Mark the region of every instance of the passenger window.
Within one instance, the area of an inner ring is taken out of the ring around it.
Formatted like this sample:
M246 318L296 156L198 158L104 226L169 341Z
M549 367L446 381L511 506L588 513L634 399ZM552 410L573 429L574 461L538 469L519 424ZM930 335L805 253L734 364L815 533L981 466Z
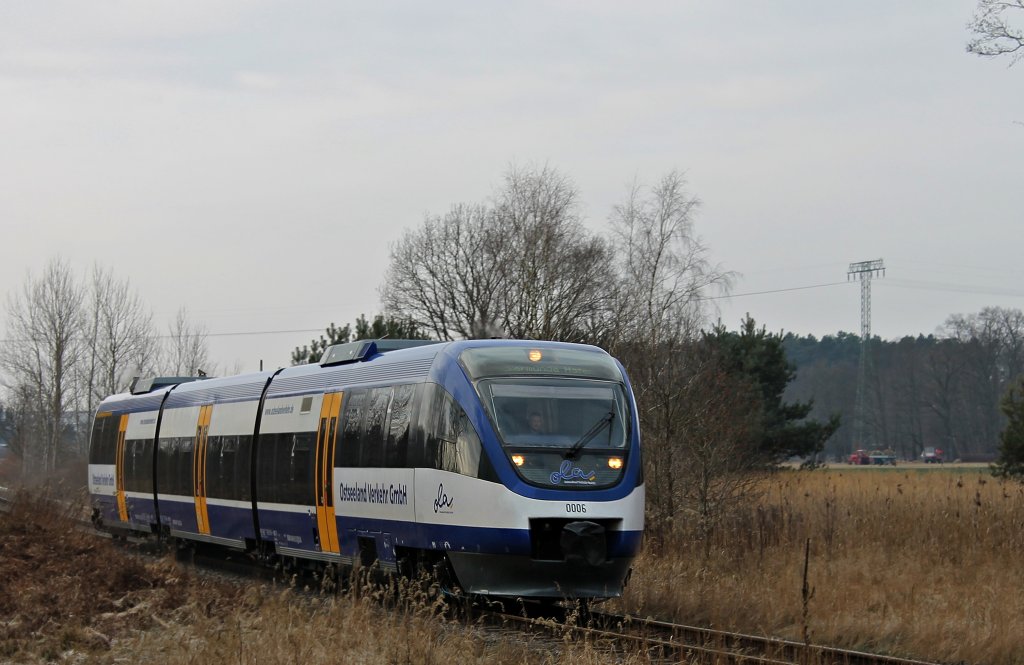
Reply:
M114 464L116 455L117 426L119 421L119 416L104 416L95 418L90 449L89 462L95 464Z
M363 405L366 397L366 390L355 390L345 394L344 419L342 428L340 445L337 446L335 457L335 466L342 467L353 467L359 465L359 447L362 430L364 411Z
M450 394L441 387L431 383L421 405L420 421L424 427L424 465L439 469L476 477L478 473L481 453L481 442L466 413Z
M413 400L415 389L415 385L403 385L394 387L394 393L391 405L388 432L385 448L385 466L393 468L400 467L405 467L408 455L409 433Z
M391 398L392 390L389 386L383 388L376 388L370 391L366 411L365 433L361 441L361 452L359 466L366 467L384 467L384 436L386 424L386 419Z

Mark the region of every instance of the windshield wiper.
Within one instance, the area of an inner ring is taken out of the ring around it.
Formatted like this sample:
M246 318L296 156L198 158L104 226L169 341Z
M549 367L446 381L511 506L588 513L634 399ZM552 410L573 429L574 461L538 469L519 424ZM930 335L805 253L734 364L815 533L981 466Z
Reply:
M606 426L610 427L615 415L613 411L609 411L574 443L564 454L564 459L574 459L581 449L588 443Z

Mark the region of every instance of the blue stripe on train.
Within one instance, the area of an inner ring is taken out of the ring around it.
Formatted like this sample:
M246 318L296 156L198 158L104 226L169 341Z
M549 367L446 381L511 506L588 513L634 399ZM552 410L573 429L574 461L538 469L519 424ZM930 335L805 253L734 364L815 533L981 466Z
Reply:
M207 512L209 520L211 535L238 540L247 539L255 539L255 530L252 515L252 509L248 507L241 507L214 505L207 502Z
M255 539L255 534L251 508L241 507L214 505L208 502L207 507L211 536L234 540ZM193 533L198 533L196 511L194 501L181 501L160 499L160 508L161 524L175 530Z
M419 549L502 554L529 556L531 552L530 532L526 529L505 529L429 524L377 519L338 517L336 521L341 553L350 556L357 556L359 552L359 537L386 535L393 546ZM264 509L260 510L261 537L283 547L314 552L320 549L315 509L311 505L306 513L287 512ZM609 535L609 557L634 556L640 547L641 531L612 531ZM378 555L384 560L384 554L378 546Z
M116 523L120 521L116 498L108 495L101 495L91 494L92 504L98 511L98 518L104 523Z
M194 501L177 501L160 498L159 502L161 525L176 530L194 533L198 532L197 519Z
M150 531L152 525L156 523L155 503L151 497L139 498L127 496L126 503L128 511L129 521L131 528L144 531Z

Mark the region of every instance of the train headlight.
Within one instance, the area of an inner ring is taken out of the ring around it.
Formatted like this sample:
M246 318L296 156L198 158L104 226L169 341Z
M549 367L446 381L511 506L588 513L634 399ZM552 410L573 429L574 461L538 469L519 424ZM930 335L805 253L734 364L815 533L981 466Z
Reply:
M525 462L525 457L520 454L512 454L511 458L513 462L517 467L521 467Z
M617 470L621 469L623 466L623 459L620 457L610 457L607 462L609 468Z
M538 349L531 349L528 353L528 359L532 362L539 362L543 357L542 352Z

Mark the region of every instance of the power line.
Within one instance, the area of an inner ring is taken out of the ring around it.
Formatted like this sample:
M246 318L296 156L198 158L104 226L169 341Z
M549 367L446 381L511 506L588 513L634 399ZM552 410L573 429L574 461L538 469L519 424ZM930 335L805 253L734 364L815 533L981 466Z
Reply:
M963 293L982 295L991 295L1017 297L1024 297L1024 290L1014 289L1005 289L944 283L902 279L897 278L886 281L885 285L901 288Z
M813 289L847 284L850 282L834 282L832 283L827 283L795 287L784 288L771 290L714 296L701 296L694 299L698 300L714 300L739 297L761 295Z
M1015 297L1024 297L1024 291L1020 290L962 286L950 284L900 279L896 278L885 281L882 285L895 287L953 292L971 293L985 295L999 295ZM748 292L711 296L698 296L693 299L700 301L707 301L765 295L840 286L850 284L850 281L844 281ZM325 327L311 329L299 329L244 331L206 333L205 337L224 337L311 333L323 332ZM17 342L24 342L29 340L0 339L0 343ZM174 335L155 335L153 339L171 339Z
M317 328L315 329L272 330L266 331L243 331L235 332L205 333L198 336L207 337L255 336L264 335L308 333L324 332L327 328ZM0 339L0 343L16 342L21 343L39 340L19 339ZM176 335L164 334L162 335L153 335L150 339L173 339Z

